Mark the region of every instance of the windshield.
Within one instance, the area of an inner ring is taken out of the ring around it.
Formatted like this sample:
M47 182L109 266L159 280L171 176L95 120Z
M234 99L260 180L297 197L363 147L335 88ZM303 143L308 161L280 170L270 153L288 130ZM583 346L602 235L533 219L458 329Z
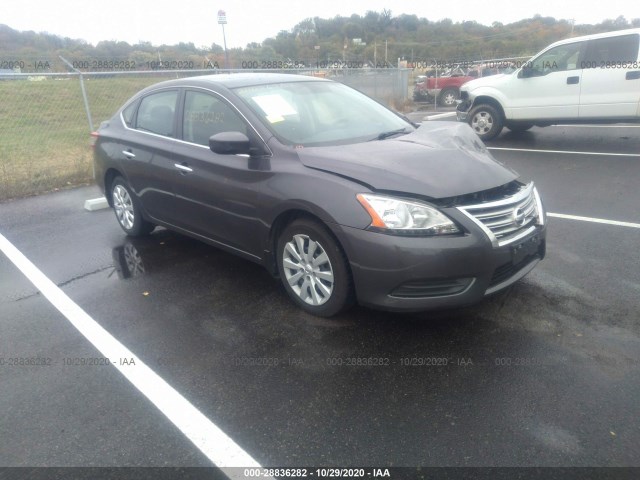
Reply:
M307 81L242 87L234 90L260 118L263 122L282 143L294 146L339 145L386 138L390 136L413 131L414 127L394 113L368 97L350 88L338 83L321 81Z

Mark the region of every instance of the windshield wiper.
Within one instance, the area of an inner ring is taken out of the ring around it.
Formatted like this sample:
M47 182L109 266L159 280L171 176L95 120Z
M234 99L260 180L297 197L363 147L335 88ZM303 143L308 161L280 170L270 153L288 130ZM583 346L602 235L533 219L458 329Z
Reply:
M406 127L403 128L394 130L380 133L376 138L372 139L373 140L383 140L392 136L403 133L409 133L406 131Z

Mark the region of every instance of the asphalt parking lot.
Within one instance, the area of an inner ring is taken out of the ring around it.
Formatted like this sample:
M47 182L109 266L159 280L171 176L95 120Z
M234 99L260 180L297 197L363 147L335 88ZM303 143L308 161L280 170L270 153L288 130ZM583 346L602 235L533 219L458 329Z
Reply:
M84 212L83 201L99 194L93 186L1 203L0 233L92 319L222 432L215 442L194 443L182 425L169 417L181 404L159 405L120 372L134 370L129 353L101 362L105 355L45 297L5 255L0 253L0 404L2 408L0 466L184 466L237 465L236 447L262 466L359 466L382 467L451 466L640 467L640 126L539 127L521 134L505 133L487 145L497 159L519 172L524 180L535 180L549 213L586 218L549 217L547 257L526 279L477 306L456 311L403 315L356 308L332 320L313 318L295 307L277 282L261 267L164 229L143 240L126 239L110 210Z

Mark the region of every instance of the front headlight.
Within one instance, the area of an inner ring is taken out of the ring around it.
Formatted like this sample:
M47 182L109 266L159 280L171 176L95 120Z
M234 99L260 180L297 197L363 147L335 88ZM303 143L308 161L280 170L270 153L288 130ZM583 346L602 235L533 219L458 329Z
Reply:
M424 204L391 197L365 193L356 195L358 200L372 218L371 227L392 233L426 235L437 235L459 233L458 227L446 216L436 209Z

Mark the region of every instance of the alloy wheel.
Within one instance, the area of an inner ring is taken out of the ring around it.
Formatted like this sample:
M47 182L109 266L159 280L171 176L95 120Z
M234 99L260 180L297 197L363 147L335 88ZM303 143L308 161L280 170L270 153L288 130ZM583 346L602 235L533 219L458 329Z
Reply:
M116 185L113 190L113 202L115 213L120 224L127 230L132 229L135 220L133 203L131 197L126 189L121 185Z
M494 120L490 113L486 111L478 111L473 117L471 121L471 127L479 134L485 134L489 132L492 128L494 124Z
M303 234L296 234L290 241L285 244L282 260L282 264L286 280L293 291L301 300L310 305L317 306L326 303L331 297L334 287L334 272L329 257L320 243Z

